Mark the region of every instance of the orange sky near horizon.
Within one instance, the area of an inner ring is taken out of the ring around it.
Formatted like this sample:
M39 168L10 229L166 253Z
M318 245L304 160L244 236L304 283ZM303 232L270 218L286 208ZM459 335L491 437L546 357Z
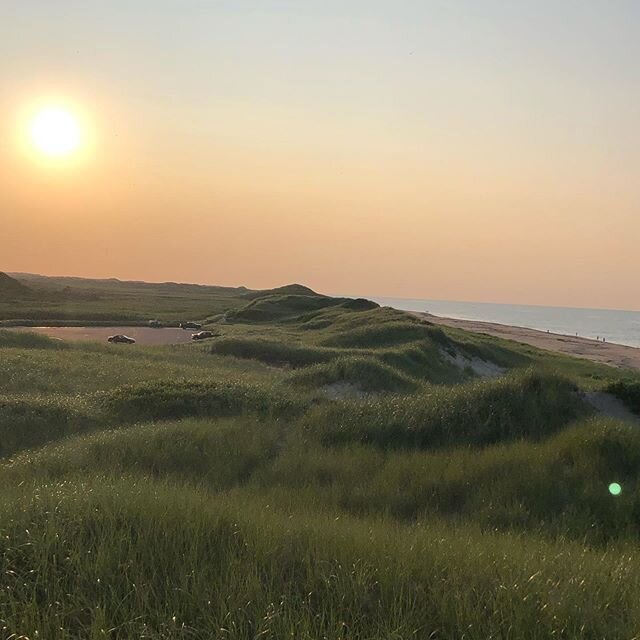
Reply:
M18 5L0 11L23 30L0 44L0 55L13 63L0 71L0 270L158 281L179 281L263 288L299 281L325 293L592 307L639 309L640 159L638 108L640 93L631 56L639 40L630 20L639 16L632 4L583 12L569 22L547 18L552 3L532 3L523 13L492 1L480 17L463 1L456 13L442 3L405 3L373 2L348 12L333 0L306 12L291 3L241 3L245 12L226 2L220 10L193 1L193 16L167 1L153 13L139 8L116 17L66 1L66 21L47 23L46 6L39 15ZM44 162L24 146L26 108L52 95L79 106L89 141L77 157L61 163ZM141 41L134 39L136 20L148 27ZM542 30L533 36L528 26L533 18ZM123 27L122 15L134 23Z

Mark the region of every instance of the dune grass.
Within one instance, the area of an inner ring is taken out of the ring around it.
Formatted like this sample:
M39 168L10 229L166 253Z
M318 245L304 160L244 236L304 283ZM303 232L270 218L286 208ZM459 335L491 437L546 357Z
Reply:
M5 483L48 482L86 474L142 475L217 489L229 488L244 483L260 466L269 462L279 451L282 445L283 427L276 421L261 421L247 417L240 419L216 420L195 418L137 425L133 427L102 430L57 442L53 442L39 449L15 453L8 462L0 463L0 477Z
M116 350L93 344L67 345L23 333L0 336L0 637L66 640L107 638L200 639L219 638L466 639L633 638L640 627L640 492L640 432L622 423L590 418L578 390L594 388L628 396L631 408L639 376L486 337L435 328L399 312L358 301L328 298L297 287L257 294L235 291L233 305L210 309L223 336L206 345ZM479 379L446 356L483 359L509 370L499 379ZM324 390L335 385L368 393L334 401ZM613 481L623 488L618 496L607 490Z
M69 348L68 344L60 340L55 339L29 331L12 331L0 329L0 349L10 347L28 349L50 349L59 350Z
M97 476L46 485L35 495L20 488L5 495L0 503L0 564L5 587L0 598L0 617L6 635L21 634L55 639L104 637L106 631L113 637L210 638L212 632L230 638L336 637L365 639L422 637L459 638L461 628L467 638L503 637L505 626L517 638L631 638L640 621L637 559L625 548L615 551L590 550L579 544L480 532L470 525L463 528L435 522L411 527L390 521L283 512L255 498L240 499L236 493L214 497L207 493L144 478L126 477L118 480Z
M516 531L550 537L572 538L595 545L612 540L637 538L640 522L640 431L604 419L578 423L541 442L520 442L496 445L479 450L461 447L440 451L386 450L361 443L340 448L320 446L287 421L239 417L221 420L193 419L152 423L84 434L31 451L21 451L0 465L0 481L5 486L57 482L87 474L143 476L216 491L241 487L244 496L263 496L269 503L298 511L313 505L313 511L426 523L434 518L457 523L466 522L490 531ZM624 488L620 496L612 496L607 487L616 481Z
M263 416L293 415L301 410L301 405L292 394L265 386L252 385L236 380L225 380L217 382L205 382L181 380L150 382L120 387L111 392L101 395L99 401L106 410L108 414L124 422L165 419L189 416L205 416L222 417L247 413L254 413Z
M99 414L88 400L78 397L30 395L31 396L0 395L0 456L5 456L21 449L41 445L47 442L92 429L100 423Z
M350 384L363 391L370 392L408 392L416 390L418 386L415 380L375 358L363 356L343 356L324 364L306 367L288 378L291 383L310 389L320 388L337 383L345 383Z
M227 317L232 321L241 322L258 322L291 321L303 314L333 306L339 305L342 300L314 294L310 295L285 294L281 295L276 294L258 297L243 307L229 313Z
M324 340L325 346L353 348L376 348L405 343L427 338L442 344L447 342L444 332L438 328L429 326L423 323L404 321L406 322L390 322L378 325L372 325L353 328L345 332L336 333Z
M386 517L412 522L429 522L435 517L455 523L472 523L490 531L520 531L555 538L572 538L595 545L622 539L637 539L640 526L640 432L621 424L604 420L574 423L556 435L541 442L519 442L495 445L479 450L466 447L450 448L442 451L386 450L368 445L354 444L338 448L319 446L308 438L296 437L272 464L258 469L252 481L267 494L295 504L316 503L357 516ZM613 481L623 487L620 496L612 496L608 488Z
M210 346L210 353L218 355L226 355L244 359L256 360L274 366L284 366L296 368L329 361L344 355L340 350L324 348L324 347L256 338L228 338L216 341Z
M481 446L524 438L536 440L551 435L573 420L586 412L570 383L558 377L530 372L526 372L495 380L471 383L455 387L429 387L409 397L392 396L345 402L319 407L311 412L305 420L305 428L325 444L339 445L354 442L373 444L385 448L433 448L458 445Z

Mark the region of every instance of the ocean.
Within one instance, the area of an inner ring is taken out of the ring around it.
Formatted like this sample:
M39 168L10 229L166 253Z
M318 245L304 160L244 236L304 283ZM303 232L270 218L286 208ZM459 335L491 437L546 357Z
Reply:
M579 308L547 307L542 306L429 300L380 297L369 297L380 304L404 310L428 312L438 316L481 321L524 327L561 334L574 335L590 338L605 338L607 342L640 347L640 311L634 311Z

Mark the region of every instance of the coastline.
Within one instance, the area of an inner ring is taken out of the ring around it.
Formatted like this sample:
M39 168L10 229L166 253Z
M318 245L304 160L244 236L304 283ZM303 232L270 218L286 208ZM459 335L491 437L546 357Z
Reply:
M616 367L636 370L640 370L640 348L608 342L603 342L584 337L559 334L538 330L489 322L457 319L438 316L425 312L408 312L413 315L434 324L452 327L514 341L545 350L552 351L586 359Z

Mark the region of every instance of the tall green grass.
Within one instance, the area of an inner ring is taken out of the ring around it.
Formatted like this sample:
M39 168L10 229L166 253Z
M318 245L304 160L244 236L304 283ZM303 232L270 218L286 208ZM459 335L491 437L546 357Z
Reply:
M100 401L108 413L120 420L129 422L175 418L190 416L210 416L221 417L249 413L254 413L264 416L292 415L300 411L303 405L292 394L267 387L248 384L242 381L229 379L216 382L205 382L185 380L149 382L123 386L101 396Z
M36 450L23 451L0 463L0 481L5 484L40 483L72 478L80 474L138 474L217 489L229 488L246 482L255 471L269 462L279 453L284 437L282 425L276 421L261 421L244 417L242 420L218 420L188 419L141 425L129 428L103 430L53 443Z
M408 397L394 396L338 403L318 408L307 417L305 427L323 443L337 445L355 442L368 443L387 448L429 448L461 445L480 446L521 439L537 440L556 432L572 420L587 412L578 397L572 384L556 376L526 372L495 380L476 382L457 387L433 387Z
M579 544L547 542L534 538L479 533L474 527L456 528L438 523L409 527L394 523L273 510L266 502L233 494L222 498L145 479L98 477L48 485L35 493L17 488L0 501L0 566L4 587L0 596L0 617L5 634L53 639L118 637L185 638L286 638L458 638L483 639L508 635L522 639L632 637L640 624L638 562L628 550L590 551Z
M364 445L328 449L304 438L293 422L237 418L226 420L182 420L90 433L33 451L25 451L0 464L0 481L4 486L59 481L85 474L139 474L216 490L238 487L263 496L271 503L298 508L313 505L315 510L425 522L435 518L476 524L491 530L533 531L539 536L574 538L595 544L618 539L637 539L640 534L640 431L613 422L595 421L577 424L545 441L502 444L478 450L459 448L443 451L387 451ZM614 481L624 487L620 496L612 496L607 487Z
M242 415L266 418L291 418L302 413L310 401L305 395L245 384L239 382L205 383L194 381L177 381L173 382L154 382L118 387L112 391L84 397L14 396L0 396L0 457L10 455L18 451L38 446L73 435L100 428L153 420L167 420L183 417L206 417L217 418Z
M330 361L341 356L342 352L336 349L330 349L318 346L257 338L227 338L215 341L211 346L210 351L213 354L231 356L238 358L255 360L276 366L288 366L294 368Z
M332 335L323 341L324 345L332 347L361 348L375 348L407 343L423 339L428 339L443 345L449 344L442 329L415 322L402 321L379 324L365 325Z
M195 306L185 297L169 301L181 288L169 284L146 290L142 314L161 296L163 317L195 307L223 324L225 337L210 345L115 350L99 345L62 346L24 334L0 337L0 638L94 639L323 638L358 639L633 638L640 627L640 569L636 549L640 534L640 433L625 425L603 421L574 422L588 413L576 386L602 389L619 380L631 398L637 376L480 336L434 328L397 311L363 302L327 298L299 288L262 294L194 289ZM447 360L446 352L481 358L517 370L498 380L476 380ZM322 390L335 383L369 392L366 398L334 401ZM612 481L623 487L619 496L608 492Z
M407 392L414 391L418 386L415 380L375 358L363 356L344 356L327 363L307 367L293 374L289 379L293 384L312 389L338 383L347 383L355 386L362 391L375 392Z
M30 396L22 396L0 395L0 457L9 455L21 449L42 445L48 442L89 430L100 424L100 414L91 403L80 397L52 397L36 395Z
M0 349L11 347L25 349L55 349L55 350L68 348L68 344L62 341L32 332L24 331L0 330Z
M532 531L545 536L569 537L597 544L621 538L638 539L640 530L640 432L626 425L596 420L575 424L547 440L496 445L482 449L456 448L443 451L388 451L360 444L341 447L321 447L306 439L294 439L273 463L258 470L252 481L269 495L276 487L281 498L297 496L299 503L313 502L361 516L386 516L402 520L428 522L434 517L480 525L490 530ZM612 481L622 485L622 493L615 497L607 490Z
M264 383L271 384L285 377L285 373L267 369L265 365L257 361L217 357L201 352L202 345L192 345L177 347L139 347L134 350L118 349L109 349L107 345L84 343L71 345L62 350L54 349L11 348L0 350L0 394L29 394L67 395L90 394L100 391L107 391L126 384L135 384L147 381L166 381L188 379L204 381L241 378L248 383Z

